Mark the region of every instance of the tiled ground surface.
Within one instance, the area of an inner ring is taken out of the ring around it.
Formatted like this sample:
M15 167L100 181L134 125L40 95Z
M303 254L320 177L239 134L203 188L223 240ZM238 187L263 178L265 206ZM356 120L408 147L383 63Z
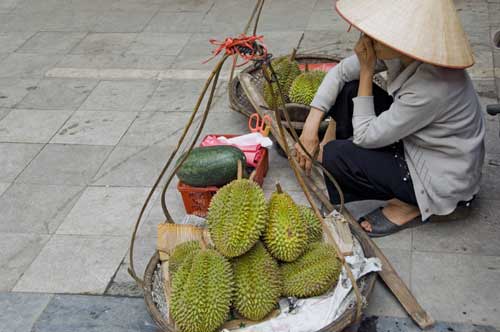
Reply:
M254 1L247 0L0 0L0 239L0 332L51 331L155 331L139 292L126 272L129 234L141 204L178 137L212 64L201 64L210 54L209 38L220 38L241 32ZM431 224L377 241L419 300L440 323L434 331L493 331L500 326L500 197L500 155L499 120L487 117L487 153L482 192L469 218ZM260 26L272 53L287 54L304 31L303 49L313 52L346 55L351 53L357 34L345 32L348 27L331 10L331 0L268 0ZM500 28L500 2L496 0L455 0L476 55L477 62L470 72L484 105L497 102L500 89L500 50L491 47L491 34ZM381 317L362 324L363 331L416 331L385 287L379 282L370 300L367 314ZM246 127L246 118L228 109L226 85L220 84L205 133L243 133ZM154 248L155 225L164 219L156 194L137 242L137 268L141 274ZM300 201L304 200L285 160L271 151L271 168L264 188L269 194L276 179ZM168 203L175 218L181 218L184 212L179 195L173 186L168 192ZM361 214L373 205L362 203L349 206L355 214Z

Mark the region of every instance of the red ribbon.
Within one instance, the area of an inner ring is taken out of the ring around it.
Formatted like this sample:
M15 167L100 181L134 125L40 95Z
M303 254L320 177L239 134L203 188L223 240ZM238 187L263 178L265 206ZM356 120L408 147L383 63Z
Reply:
M217 56L218 56L223 50L225 54L233 56L233 61L235 66L238 67L242 66L246 64L252 60L265 59L267 56L267 49L263 42L263 35L258 36L254 35L250 36L246 36L245 34L241 34L235 38L228 37L223 41L219 41L215 39L210 39L209 41L212 45L216 45L218 47L212 51L213 56L202 63L208 62ZM245 60L242 64L236 65L237 56L239 56ZM259 45L262 52L261 54L257 54L257 50L255 48L257 41ZM246 48L250 50L250 52L241 52L240 48Z

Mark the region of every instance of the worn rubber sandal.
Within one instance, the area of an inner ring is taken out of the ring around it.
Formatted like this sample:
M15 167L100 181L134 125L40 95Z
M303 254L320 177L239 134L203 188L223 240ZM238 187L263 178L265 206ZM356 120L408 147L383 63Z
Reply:
M401 226L393 223L382 213L382 208L378 208L358 220L359 225L364 221L368 221L370 223L372 230L371 232L365 231L370 237L381 237L396 233L404 229L418 226L423 224L421 217L419 216L413 219L407 223Z

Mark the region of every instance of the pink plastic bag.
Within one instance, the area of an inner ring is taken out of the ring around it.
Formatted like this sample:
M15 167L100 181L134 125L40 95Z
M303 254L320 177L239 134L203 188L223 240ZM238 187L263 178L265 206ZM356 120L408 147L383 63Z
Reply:
M255 168L258 162L262 157L263 150L260 144L254 145L248 145L242 146L228 143L224 141L217 138L217 136L209 135L202 141L201 146L203 147L207 146L230 145L234 146L240 149L244 154L246 159L247 165Z

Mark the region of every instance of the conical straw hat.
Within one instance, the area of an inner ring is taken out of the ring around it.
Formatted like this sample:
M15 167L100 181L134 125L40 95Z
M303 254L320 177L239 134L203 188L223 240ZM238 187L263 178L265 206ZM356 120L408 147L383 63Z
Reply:
M336 4L337 11L345 20L369 36L400 52L418 60L440 66L452 68L467 68L474 64L473 54L466 35L463 29L452 0L339 0Z

